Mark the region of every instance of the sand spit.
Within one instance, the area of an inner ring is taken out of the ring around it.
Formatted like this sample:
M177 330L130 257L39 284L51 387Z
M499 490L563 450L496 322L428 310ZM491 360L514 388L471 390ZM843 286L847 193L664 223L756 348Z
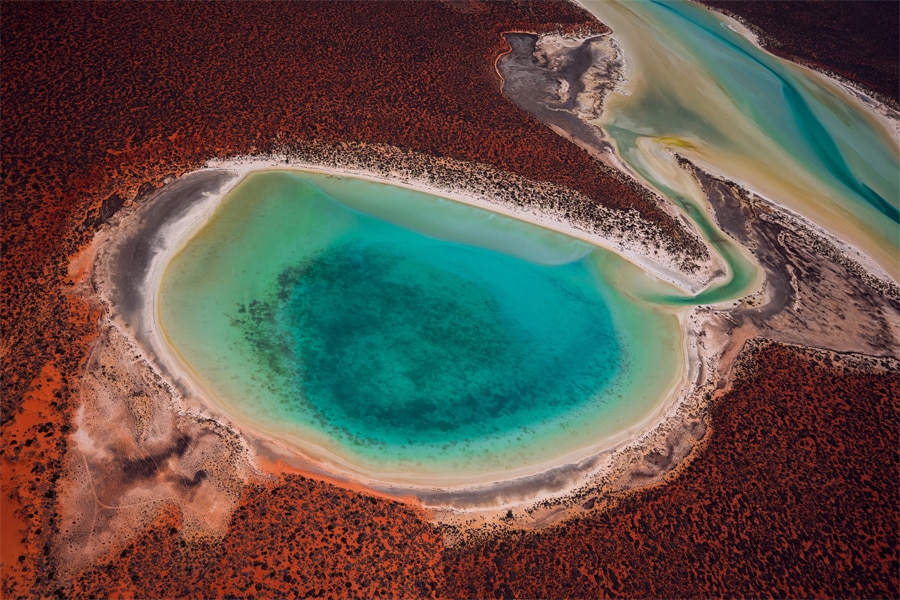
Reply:
M777 205L770 200L748 192L738 184L713 175L681 158L679 163L695 177L712 205L717 223L725 232L750 249L765 272L765 284L760 291L741 300L729 313L736 327L752 326L766 337L791 344L878 357L900 357L900 286L858 250L838 240L806 219Z
M626 64L624 55L614 37L608 31L602 34L578 36L571 35L510 32L503 34L511 50L497 58L496 69L502 81L501 88L505 96L525 112L533 115L559 135L584 149L605 168L617 171L639 181L639 177L619 155L613 142L602 129L590 125L587 121L599 118L603 113L604 100L611 91L619 91L626 80ZM652 191L641 187L644 196L691 231L695 228L682 214Z
M684 193L669 171L662 173L644 143L665 159L667 166L674 167L671 156L675 151L689 154L692 160L712 163L728 169L730 177L753 191L776 198L778 202L810 216L821 226L865 248L865 254L891 272L897 271L890 232L875 223L876 217L867 210L846 212L832 197L843 192L830 189L828 169L809 168L794 159L803 154L802 145L783 155L777 145L771 145L764 130L756 125L778 128L766 119L747 118L727 94L723 95L706 73L685 63L679 76L653 58L655 52L666 51L666 43L641 39L640 9L631 10L626 6L600 3L593 7L598 16L610 20L614 30L609 36L617 39L627 53L632 69L626 72L628 79L608 101L610 115L574 126L572 132L582 138L582 144L591 144L590 136L581 135L579 130L591 125L619 132L631 130L634 121L642 121L642 110L650 123L663 114L669 102L660 100L659 111L651 111L651 106L656 107L650 80L643 80L649 72L673 94L672 110L691 112L701 106L711 127L729 141L723 145L712 141L717 137L687 125L681 133L677 124L634 129L631 133L615 133L623 144L622 153L635 152L630 161L649 173L654 185L665 185ZM848 110L868 121L860 130L862 137L870 136L886 147L884 158L896 153L895 143L898 124L896 113L867 94L850 92L846 86L820 73L801 67L783 64L800 81L815 82L809 89L823 87L849 104ZM552 127L553 122L544 112L531 110L522 104L554 92L556 88L536 81L525 89L503 88L512 100ZM523 69L541 72L539 56L534 54L520 60ZM740 24L726 16L715 15L723 27L734 29L739 35L746 33ZM596 134L594 155L601 154L610 143L601 132ZM884 196L891 195L890 183L876 176L874 184ZM796 163L797 170L792 177L785 176L787 165ZM872 166L890 170L890 160ZM639 99L627 99L629 91L639 95ZM653 16L655 11L649 9L646 18L665 18ZM855 165L855 170L866 171L865 166ZM828 116L836 124L840 117ZM630 149L633 142L641 152ZM643 69L644 73L631 72L636 68ZM730 148L739 148L732 156Z

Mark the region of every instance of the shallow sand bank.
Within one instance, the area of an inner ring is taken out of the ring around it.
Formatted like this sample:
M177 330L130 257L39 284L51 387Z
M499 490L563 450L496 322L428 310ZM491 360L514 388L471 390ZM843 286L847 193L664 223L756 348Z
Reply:
M291 169L328 175L345 176L411 189L476 207L520 220L585 241L618 254L654 276L689 294L694 294L726 276L724 265L715 253L699 256L691 255L682 249L664 245L661 234L645 223L633 212L608 209L574 191L549 184L538 184L507 173L495 171L484 165L467 165L446 159L436 161L423 156L385 157L386 168L375 170L370 163L355 162L350 148L349 156L336 165L295 157L241 157L233 159L209 161L208 167L243 176L253 171ZM394 149L375 148L375 154ZM594 213L579 212L589 207Z
M708 169L727 174L727 178L808 218L853 245L897 281L896 237L891 220L896 204L897 120L886 106L818 72L780 60L760 50L758 42L735 20L694 7L683 13L647 5L622 4L581 2L611 27L625 55L626 80L607 98L604 115L590 123L614 135L621 153L635 169L642 169L653 149L674 168L673 155L677 153ZM664 24L669 17L701 32L707 27L710 45L723 29L729 29L735 52L708 53ZM754 110L754 94L766 93L778 100L780 80L792 91L769 112ZM680 194L684 191L664 173L643 172L651 184L668 186ZM759 67L729 70L721 56L730 56L737 66L743 59ZM702 106L702 122L690 123L697 108Z

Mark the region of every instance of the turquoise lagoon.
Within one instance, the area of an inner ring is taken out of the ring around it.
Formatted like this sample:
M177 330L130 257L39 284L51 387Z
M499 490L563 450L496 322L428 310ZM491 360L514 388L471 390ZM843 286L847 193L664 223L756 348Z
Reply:
M621 283L642 278L636 268L609 252L565 235L474 207L408 189L365 180L295 171L266 171L248 175L225 199L202 230L172 259L163 276L158 301L159 319L171 345L197 378L231 414L256 429L338 467L383 481L472 481L479 477L519 474L564 457L575 458L651 418L683 371L682 334L676 314L631 298Z

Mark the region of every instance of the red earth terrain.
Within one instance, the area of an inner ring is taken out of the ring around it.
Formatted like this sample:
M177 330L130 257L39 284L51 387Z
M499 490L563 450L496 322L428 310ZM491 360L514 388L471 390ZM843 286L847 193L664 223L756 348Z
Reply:
M505 47L502 31L601 30L587 15L567 3L392 2L344 3L157 3L5 2L0 4L2 135L2 377L0 469L2 473L2 596L142 597L311 596L401 597L774 595L779 596L898 596L898 383L892 367L855 363L785 346L763 345L751 352L730 391L715 401L707 447L664 485L634 493L584 519L541 531L448 548L428 517L409 505L292 474L246 485L224 538L184 537L179 509L165 506L151 525L132 542L64 581L52 544L58 525L66 441L79 400L81 370L97 332L98 313L72 292L70 266L105 220L139 195L214 158L259 153L305 141L378 143L473 162L574 188L613 208L634 208L675 237L684 235L672 218L658 211L635 184L607 169L505 100L493 64Z
M714 402L709 444L690 464L659 486L632 493L590 516L537 532L515 534L447 549L423 515L396 501L379 499L293 475L272 484L248 486L223 541L185 541L179 537L179 514L166 513L129 547L79 575L67 593L90 598L114 592L136 597L256 595L260 596L447 597L705 597L721 595L795 597L894 597L899 587L900 505L896 490L900 382L878 363L760 342L747 351L731 389Z

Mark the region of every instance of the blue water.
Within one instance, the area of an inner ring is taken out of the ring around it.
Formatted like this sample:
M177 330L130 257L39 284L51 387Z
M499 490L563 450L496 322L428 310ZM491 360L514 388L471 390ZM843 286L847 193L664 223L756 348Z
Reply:
M829 96L822 96L823 89L812 80L800 77L782 61L760 50L743 37L722 25L712 13L685 2L653 2L652 7L672 30L676 30L698 60L702 62L745 115L754 120L785 150L828 179L847 196L871 207L894 223L900 223L897 188L897 165L890 152L883 152L884 139L860 114ZM864 169L859 159L865 160L872 169Z

